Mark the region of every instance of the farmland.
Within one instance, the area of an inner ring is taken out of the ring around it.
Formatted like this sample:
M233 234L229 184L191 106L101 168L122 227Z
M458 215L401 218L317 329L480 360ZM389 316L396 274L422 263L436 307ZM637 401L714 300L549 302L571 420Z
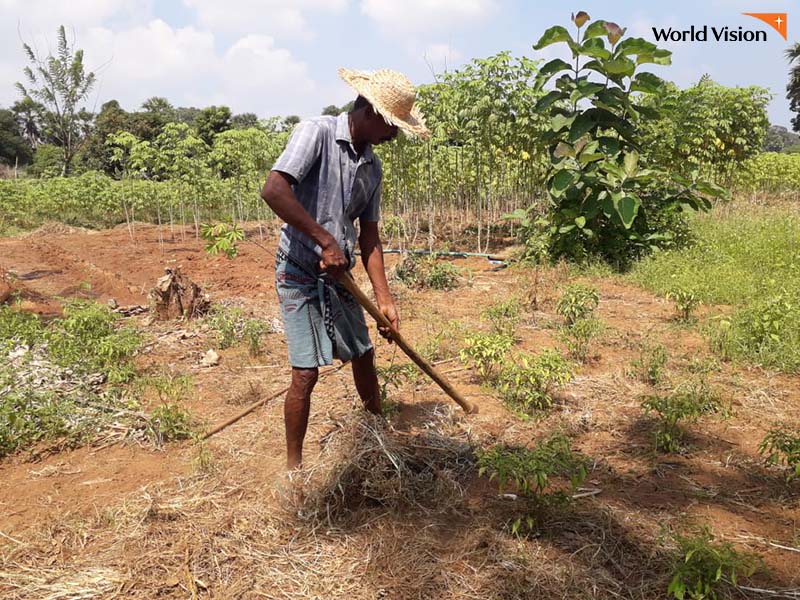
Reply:
M800 562L800 155L761 151L767 130L765 89L723 87L705 77L685 90L640 69L648 64L669 65L669 53L608 23L577 13L569 30L550 27L535 48L567 43L577 62L541 62L504 53L472 61L419 91L434 137L425 143L402 138L378 149L385 168L381 226L390 283L406 336L480 411L465 415L395 347L373 331L384 415L364 414L347 365L323 370L314 393L303 468L286 475L282 391L291 376L273 278L279 222L257 195L265 173L286 144L293 123L275 119L242 128L209 126L225 111L210 106L193 124L179 121L179 111L154 100L140 114L105 105L94 131L122 121L131 126L85 142L69 164L40 146L28 173L0 181L0 593L3 598L738 598L799 597ZM159 319L151 292L166 272L190 277L203 291L192 317ZM270 398L254 412L207 439L203 433L258 401ZM148 131L155 106L172 116ZM581 67L606 75L603 85L584 78ZM369 293L368 276L357 266L355 281Z

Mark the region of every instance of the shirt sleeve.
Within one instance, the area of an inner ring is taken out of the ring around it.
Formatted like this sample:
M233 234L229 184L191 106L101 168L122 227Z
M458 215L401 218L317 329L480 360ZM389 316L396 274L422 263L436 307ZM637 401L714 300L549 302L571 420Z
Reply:
M302 181L321 156L323 137L320 127L316 123L309 121L304 121L297 125L291 135L285 149L273 166L271 170L283 172L291 176L298 182Z
M362 212L361 218L368 222L378 222L380 218L381 186L382 182L380 179L368 203Z

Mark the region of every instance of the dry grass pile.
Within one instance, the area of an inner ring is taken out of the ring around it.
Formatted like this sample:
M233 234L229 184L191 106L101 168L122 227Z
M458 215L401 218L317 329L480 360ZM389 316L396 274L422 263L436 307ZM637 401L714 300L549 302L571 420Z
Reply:
M418 511L429 514L450 512L462 503L465 493L464 485L474 472L475 462L473 447L468 435L459 425L449 407L437 407L423 428L413 432L396 431L384 419L365 413L352 413L336 424L336 428L322 438L323 450L319 459L313 466L295 477L294 485L301 487L292 504L300 517L311 522L324 522L330 526L346 522L363 509L376 509L389 512Z

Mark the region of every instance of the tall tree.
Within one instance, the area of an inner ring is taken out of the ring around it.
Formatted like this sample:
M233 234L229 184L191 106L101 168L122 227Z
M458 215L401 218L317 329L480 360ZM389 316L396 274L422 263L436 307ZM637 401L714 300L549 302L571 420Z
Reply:
M30 146L34 149L43 141L42 136L42 132L41 115L44 111L44 107L40 104L35 102L29 97L16 102L11 108L18 126L19 132L27 141Z
M786 89L787 91L786 97L790 102L790 110L796 114L792 121L792 129L797 132L800 132L800 43L799 41L785 51L785 55L790 64L789 82Z
M32 159L32 150L26 139L21 136L19 131L18 126L14 113L10 110L4 109L0 109L0 163L4 163L12 166L28 164Z
M195 120L194 125L200 138L210 146L213 142L214 137L219 133L231 129L231 110L226 106L209 106L201 111Z
M19 82L15 85L25 99L38 100L44 107L43 119L46 135L54 140L62 149L62 175L68 175L74 158L81 141L85 116L80 105L87 97L95 83L95 73L85 71L83 50L74 48L67 40L65 29L63 25L58 28L58 41L56 55L48 54L47 58L40 58L28 44L24 43L23 48L31 65L23 69L27 80L27 87Z

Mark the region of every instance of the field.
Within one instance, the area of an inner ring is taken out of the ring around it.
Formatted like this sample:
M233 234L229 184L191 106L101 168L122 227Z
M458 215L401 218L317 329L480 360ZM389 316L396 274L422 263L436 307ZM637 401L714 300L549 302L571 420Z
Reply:
M738 568L738 584L719 587L720 598L791 598L800 596L800 488L781 465L768 464L758 445L775 426L800 430L800 378L792 369L755 366L758 361L726 356L714 342L714 326L752 304L758 283L727 300L702 274L669 257L624 276L566 265L501 268L478 257L438 262L458 268L456 289L439 290L393 281L405 332L481 411L465 416L434 384L414 371L395 347L376 340L389 426L362 416L348 366L321 379L314 395L306 449L305 479L286 480L282 402L279 398L205 442L192 438L174 441L138 434L121 409L85 438L42 437L0 459L0 597L9 598L663 598L680 564L688 564L686 540L701 540L706 525L726 560L704 563L700 570ZM143 385L131 413L151 414L167 401L192 416L191 430L202 431L289 383L285 343L278 327L271 255L245 242L235 260L206 255L192 228L147 225L92 231L51 224L27 234L0 239L0 266L22 310L58 318L66 298L80 297L125 308L147 304L147 294L167 267L178 266L208 294L217 312L194 320L156 322L145 312L120 319L143 339L134 359L136 373L171 385ZM492 331L493 322L511 330L514 355L554 348L569 358L569 378L532 399L539 409L513 402L490 376L480 381L481 364L499 368L505 359L481 363L465 349L465 338ZM498 488L499 461L492 463L490 449L544 448L553 435L572 446L567 461L528 494L519 481ZM657 418L642 408L643 399L674 394L689 389L717 407L680 423L683 435L667 453L656 449ZM584 340L564 325L564 293L571 289L595 289L599 301L593 315L598 329ZM671 275L685 285L705 281L684 318L655 282ZM254 349L238 334L230 347L220 341L226 317L262 322ZM707 222L767 210L744 200L711 212ZM798 266L791 233L784 282L790 284ZM201 356L212 347L221 355L218 366L201 366ZM773 210L796 222L797 208L784 204ZM746 577L749 552L760 557L754 575ZM355 272L363 289L370 289L360 265ZM266 231L265 246L274 250L274 231ZM386 261L394 270L401 258L390 253ZM568 481L584 468L573 489Z

